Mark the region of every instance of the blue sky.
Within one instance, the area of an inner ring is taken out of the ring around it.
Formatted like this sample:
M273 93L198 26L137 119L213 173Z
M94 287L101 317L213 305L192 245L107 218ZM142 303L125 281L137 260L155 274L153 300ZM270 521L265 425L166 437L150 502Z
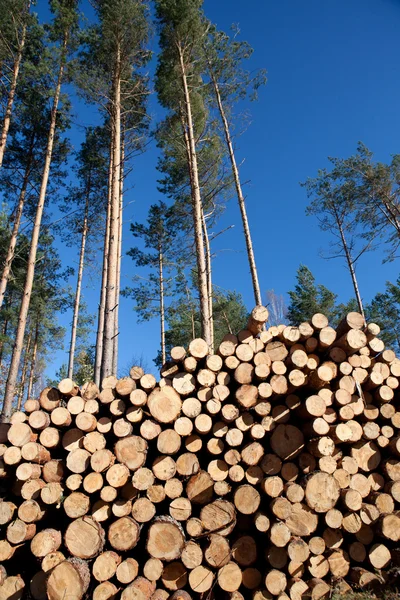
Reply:
M348 156L354 152L358 141L363 141L374 153L378 160L389 161L391 155L400 151L400 121L399 117L400 73L398 34L400 27L400 0L309 0L301 3L296 0L204 0L205 14L221 28L227 30L233 22L240 25L242 39L246 39L255 49L249 68L265 67L268 72L268 83L260 92L258 101L251 104L252 123L236 143L238 160L243 160L242 179L246 182L247 204L262 292L271 289L284 294L293 287L297 268L301 262L311 269L319 283L323 283L337 293L343 302L353 294L350 279L342 261L326 261L319 257L319 250L327 245L329 237L319 231L315 219L305 216L306 196L299 183L327 165L327 156ZM254 305L237 204L232 200L218 226L236 226L215 242L214 282L221 287L240 291L249 309ZM136 159L127 186L123 253L133 245L128 222L144 220L150 204L161 197L157 190L157 149L151 144L147 152ZM152 358L156 355L159 337L157 321L138 325L129 299L122 299L120 313L120 370L129 367L133 357L142 355L153 370ZM377 251L366 256L359 264L358 275L362 296L366 302L384 287L385 281L396 279L399 271L397 262L382 265L383 252ZM82 106L75 101L75 123L85 125L94 124L98 119L95 108ZM98 285L85 287L84 296L92 313L97 309ZM67 342L64 350L58 351L47 371L50 377L67 358ZM134 272L132 260L124 255L122 285L128 284ZM69 134L73 145L79 147L82 133L75 125ZM161 115L154 95L149 104L155 122ZM71 251L58 244L65 263L72 264ZM68 328L72 317L68 314L60 317L62 324ZM91 13L89 2L85 0L81 8Z

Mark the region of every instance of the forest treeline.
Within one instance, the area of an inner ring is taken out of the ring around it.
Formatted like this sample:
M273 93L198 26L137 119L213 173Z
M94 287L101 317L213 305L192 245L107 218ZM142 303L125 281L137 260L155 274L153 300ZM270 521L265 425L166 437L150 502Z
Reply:
M353 307L382 326L386 342L399 349L400 279L391 283L366 306L356 278L356 267L365 254L384 244L387 260L396 260L400 237L400 155L387 164L377 163L368 149L361 144L352 158L331 160L331 167L303 184L311 201L306 212L316 218L330 245L325 257L343 259L355 292L346 305L338 304L336 294L316 282L308 268L301 264L287 309L281 295L261 291L241 175L241 160L236 151L235 136L243 127L242 103L256 99L258 89L266 83L266 70L250 70L251 44L241 40L237 28L221 32L206 16L201 0L90 0L90 16L83 14L88 6L75 0L49 0L49 22L39 20L33 0L0 0L0 77L1 81L0 186L2 201L0 216L0 386L4 420L43 384L44 370L54 351L68 343L69 359L59 374L74 378L79 384L92 378L98 385L102 378L118 371L119 302L122 295L130 299L139 321L159 320L160 342L156 364L164 363L171 345L184 344L201 335L212 350L226 332L240 330L249 312L238 292L220 288L213 278L214 240L225 232L218 224L228 202L236 204L243 231L236 236L238 247L245 247L249 264L248 285L253 287L254 304L269 304L272 322L302 322L319 310L336 322L346 310ZM148 206L147 221L131 223L131 239L123 241L137 273L129 287L121 286L122 226L130 189L134 182L135 158L147 149L150 142L158 145L159 200ZM70 138L76 96L90 107L95 125L86 127L82 147L73 149ZM98 283L98 313L91 316L81 294L89 279ZM60 243L78 253L78 267L62 263L57 250ZM153 89L162 108L163 119L154 123L147 105ZM71 314L71 328L68 332L58 324L60 312ZM149 60L155 58L155 77L149 78ZM158 44L156 57L151 52L155 38ZM96 339L94 346L88 342L93 331Z

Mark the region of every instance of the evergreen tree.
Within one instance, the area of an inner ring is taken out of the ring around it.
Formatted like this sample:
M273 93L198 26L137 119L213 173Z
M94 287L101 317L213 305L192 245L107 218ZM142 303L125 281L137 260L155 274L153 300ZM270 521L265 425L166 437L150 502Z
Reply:
M34 278L39 239L52 157L57 122L57 113L68 54L77 25L76 0L54 0L51 4L54 14L54 19L50 31L49 38L54 44L49 52L57 58L57 80L54 90L54 95L50 120L45 162L43 168L43 172L32 235L23 295L21 301L18 324L7 381L2 412L2 420L7 422L10 418L20 363Z
M400 352L400 277L398 277L395 283L387 282L385 292L381 292L377 294L366 308L366 313L368 321L377 323L381 328L381 333L380 337L384 340L385 344L390 347L398 353Z
M50 70L51 64L46 60L36 58L36 64L30 62L29 74L23 69L19 88L14 121L10 129L8 149L0 174L0 188L4 198L10 206L8 250L4 259L0 282L0 309L3 303L9 278L12 272L12 265L23 212L30 220L34 220L37 203L37 191L40 187L46 156L48 141L48 124L52 115L48 106L52 91L52 78ZM51 177L46 191L54 199L65 175L62 169L69 150L68 141L62 137L69 124L69 107L67 103L57 115L58 125L54 137ZM43 36L39 36L36 45L40 55L45 52Z
M0 5L1 30L0 43L0 68L2 76L2 90L4 85L6 90L6 102L0 138L0 168L2 164L6 147L8 133L10 126L20 69L27 37L30 26L34 28L36 24L36 18L30 15L30 11L32 0L1 0Z
M149 56L146 46L148 37L147 4L144 0L95 0L94 4L97 14L98 24L88 28L83 37L83 49L80 55L80 72L77 80L81 91L89 101L99 103L102 110L106 111L109 118L110 136L110 144L109 189L103 267L96 348L95 380L98 384L101 378L111 374L116 367L115 354L117 350L117 341L115 337L119 327L116 321L119 286L122 206L121 190L123 155L122 149L124 133L130 132L124 143L130 142L134 149L143 144L143 134L147 124L146 111L147 82L141 71Z
M290 302L287 312L287 317L290 324L297 325L308 320L316 313L321 313L327 316L330 321L334 321L337 315L336 304L337 295L321 284L315 284L315 278L309 269L304 265L300 265L296 275L297 282L293 291L289 291Z
M321 230L331 234L330 252L327 258L343 258L350 275L359 312L364 315L363 303L356 275L356 267L360 258L369 250L371 250L374 236L368 236L368 240L363 239L361 233L360 222L357 216L357 202L354 192L353 182L348 180L335 168L331 173L324 169L319 171L317 178L309 178L302 185L306 188L308 196L312 201L305 211L309 215L316 216Z
M134 309L137 313L140 321L148 321L155 317L160 319L160 342L162 362L166 362L165 329L165 311L166 299L172 292L172 280L177 261L181 257L177 251L176 240L177 223L172 209L168 208L164 201L150 206L148 217L146 225L135 223L131 224L131 231L134 237L141 239L146 250L142 250L138 247L131 248L128 252L137 267L150 269L147 277L136 275L134 279L135 285L124 290L124 295L133 298L135 304Z
M160 104L169 112L162 127L163 133L176 131L175 143L170 143L171 135L158 135L159 145L163 147L165 157L170 163L169 174L181 177L184 173L190 186L190 197L192 224L194 236L201 320L201 334L210 347L212 343L212 335L210 307L210 289L209 280L211 273L207 277L207 264L205 248L203 212L204 207L199 176L198 142L204 129L204 100L201 90L201 63L202 47L205 37L206 29L202 11L202 0L156 0L156 13L160 36L160 50L156 74L156 89ZM177 155L178 143L181 149ZM186 163L186 173L182 168Z
M70 233L67 244L72 245L77 242L79 243L79 255L70 344L67 376L73 379L74 364L79 316L81 304L81 295L84 267L88 260L88 256L95 251L102 229L102 218L107 199L108 165L107 133L105 127L89 127L86 132L86 137L76 157L75 170L79 182L70 189L67 197L61 207L64 212L70 213L61 224L62 229L66 227ZM71 210L74 206L77 210Z
M266 73L264 69L254 73L243 68L243 62L251 57L253 50L247 42L232 39L225 33L208 24L208 34L203 46L207 68L210 79L210 85L214 93L218 111L222 122L225 140L227 147L241 215L253 288L254 297L256 305L262 305L260 288L246 206L242 185L236 159L232 135L231 131L233 127L233 108L236 103L250 95L251 99L256 99L258 88L266 82Z
M384 243L387 249L387 261L396 258L400 242L400 155L394 155L390 164L379 163L374 161L372 152L363 144L359 142L356 154L346 159L334 158L329 159L333 166L330 174L331 178L342 185L354 207L356 221L363 227L364 236L368 242L379 240Z

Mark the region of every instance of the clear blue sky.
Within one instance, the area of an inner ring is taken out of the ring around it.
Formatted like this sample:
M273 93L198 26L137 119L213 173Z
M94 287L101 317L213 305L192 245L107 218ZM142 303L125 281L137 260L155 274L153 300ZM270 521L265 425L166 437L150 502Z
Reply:
M261 90L258 102L251 105L252 123L238 142L238 159L244 159L242 178L250 183L246 186L248 209L262 291L273 288L279 294L293 288L296 270L301 262L312 270L317 280L334 290L344 302L353 294L349 277L341 261L323 261L318 251L328 243L328 238L318 230L315 220L305 216L306 196L299 183L327 164L326 156L348 156L355 151L357 141L362 140L381 161L389 161L391 154L400 153L400 128L399 109L400 87L399 37L400 25L400 0L309 0L301 3L296 0L204 0L205 12L219 27L228 30L232 23L239 23L243 39L248 40L255 49L251 64L252 68L265 67L268 71L268 84ZM249 309L253 306L252 293L237 206L232 200L220 223L221 228L234 223L235 228L219 238L214 249L217 253L213 268L213 277L217 285L241 292ZM125 214L124 252L133 244L128 221L144 220L149 205L160 197L157 191L156 148L151 145L148 151L137 159L128 183L126 202L130 202ZM122 298L120 314L120 370L130 365L133 356L143 355L154 371L152 360L157 350L159 335L157 321L138 326L130 301ZM367 301L383 288L386 280L394 280L399 274L398 262L382 265L382 252L367 255L359 264L358 275L363 298ZM76 122L88 125L97 122L95 108L76 107ZM84 295L92 312L97 309L98 285L84 289ZM134 271L131 259L124 256L122 285L127 284ZM57 353L47 372L51 376L62 362L66 362L66 349ZM70 135L73 144L78 148L82 135L75 126ZM150 105L155 121L160 115L154 96ZM63 260L71 262L71 251L59 246ZM71 315L60 316L62 324L69 327ZM89 2L85 0L81 7L90 11Z

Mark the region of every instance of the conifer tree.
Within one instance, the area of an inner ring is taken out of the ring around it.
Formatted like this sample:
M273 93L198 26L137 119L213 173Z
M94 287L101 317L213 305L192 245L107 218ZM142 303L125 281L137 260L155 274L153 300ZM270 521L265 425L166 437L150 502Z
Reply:
M65 69L69 50L71 45L74 32L77 26L76 0L54 0L51 5L55 15L50 32L50 38L53 43L51 50L52 54L57 56L57 79L55 87L49 127L46 155L32 234L23 295L21 301L18 324L5 391L2 415L2 419L7 422L10 418L20 363L33 284L39 239L52 157L56 127L58 105L60 100L61 88L65 75Z
M135 304L134 309L137 313L140 321L147 321L157 316L160 321L160 345L162 362L166 363L165 324L166 297L171 294L173 273L176 268L176 262L179 258L176 251L176 233L177 223L174 218L173 209L169 209L163 201L150 206L146 225L135 222L131 224L131 231L134 237L140 239L144 245L145 251L136 246L127 251L137 267L149 268L148 276L136 275L134 279L135 285L124 289L124 295L133 298Z
M10 233L7 252L2 265L0 284L0 309L3 303L9 278L12 272L12 265L23 213L33 221L37 202L37 191L40 187L48 142L48 124L52 115L48 106L52 91L52 84L48 67L37 56L36 63L30 62L29 75L23 68L21 77L14 121L10 129L8 149L0 174L0 189L10 208ZM69 124L68 108L66 107L57 115L57 128L54 135L51 178L48 183L47 193L54 195L64 176L62 168L69 151L69 144L62 136ZM43 38L39 38L36 45L40 57L45 51Z
M89 127L86 132L86 137L76 157L75 170L78 181L77 185L69 189L68 196L60 209L71 214L61 221L60 228L69 230L70 234L66 244L71 245L79 241L79 254L71 333L67 377L73 378L74 363L79 315L81 303L81 296L84 268L89 256L95 251L102 228L102 217L107 199L108 154L107 141L107 132L105 127Z
M249 72L242 67L243 62L251 57L253 50L247 42L231 39L226 33L219 31L212 25L208 23L208 33L203 46L207 71L209 75L211 88L215 96L216 105L222 122L225 140L227 146L242 222L248 259L252 281L254 297L256 305L262 305L262 300L253 246L243 190L231 131L234 117L233 112L234 105L248 96L252 99L256 98L258 88L266 82L266 71Z
M164 127L168 124L177 131L181 129L181 137L186 158L186 166L189 179L193 229L196 252L197 273L201 320L201 333L208 345L212 346L212 337L207 270L202 214L204 208L199 177L199 169L197 141L202 132L195 120L196 113L204 101L198 89L201 85L201 71L199 62L205 35L205 26L202 11L202 0L156 0L156 13L160 36L160 51L156 75L156 88L160 104L169 111ZM165 143L165 137L161 144Z
M20 69L27 37L29 33L28 29L30 25L35 26L35 17L31 17L30 12L32 0L1 0L0 5L1 28L0 45L0 57L1 73L7 73L7 79L10 83L6 86L6 106L2 126L0 138L0 168L3 162L6 146L8 133L10 126Z
M316 313L323 313L331 322L336 316L336 303L337 295L321 284L315 284L315 278L309 268L304 265L300 265L296 275L297 282L293 291L289 291L290 303L288 307L287 316L290 323L294 325L307 321Z
M138 138L141 142L145 123L147 124L145 104L147 94L146 81L140 70L146 62L149 56L146 46L148 36L147 3L143 0L95 0L94 4L99 23L87 29L83 39L84 47L80 55L80 72L78 84L82 93L90 100L99 104L109 117L110 137L110 152L109 201L107 211L106 234L104 249L103 273L96 350L96 381L112 373L115 368L114 354L116 347L114 339L118 324L116 320L116 307L119 301L117 293L119 288L118 273L119 269L120 237L122 141L123 135L121 123L125 121L129 130L129 141L137 146Z

